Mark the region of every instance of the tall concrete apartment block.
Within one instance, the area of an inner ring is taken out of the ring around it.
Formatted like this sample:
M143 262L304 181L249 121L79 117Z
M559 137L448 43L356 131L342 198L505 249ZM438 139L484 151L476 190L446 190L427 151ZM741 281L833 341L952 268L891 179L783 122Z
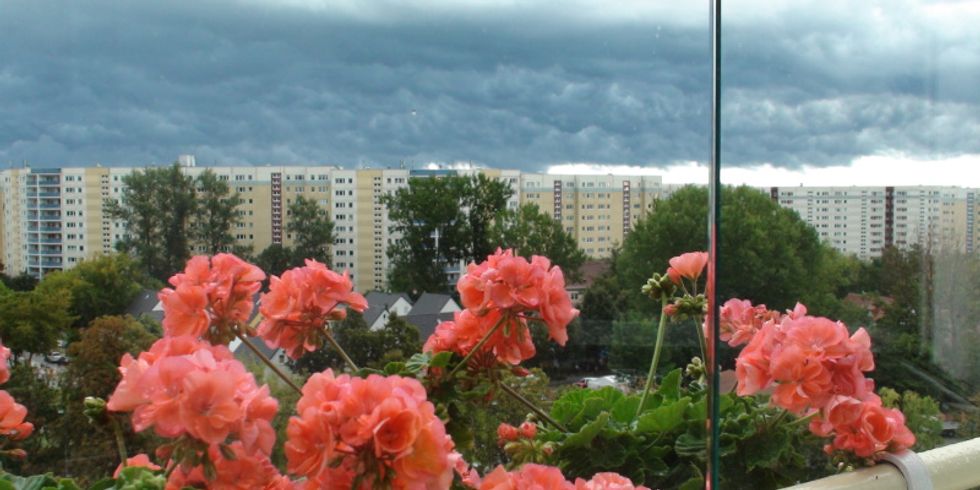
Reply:
M291 245L293 238L288 232L288 207L299 195L314 200L327 211L335 225L335 242L331 250L334 268L349 270L359 291L385 289L389 267L387 248L397 238L380 197L407 186L410 178L433 178L453 174L468 175L478 173L506 182L514 192L506 207L513 209L526 202L536 203L543 211L555 216L576 239L580 247L593 257L607 257L639 218L651 210L655 199L664 197L660 177L627 177L524 174L515 170L486 169L452 170L364 169L353 170L327 166L251 166L197 167L192 157L183 155L178 163L185 174L194 177L209 169L240 195L239 220L232 232L238 243L258 252L273 244ZM0 254L8 274L25 271L39 278L50 272L70 268L86 258L110 253L126 233L125 223L112 220L104 210L104 200L119 200L124 189L123 178L139 167L78 167L74 168L19 168L0 171L0 214Z
M946 250L974 253L978 246L974 225L980 214L976 201L977 190L951 187L924 187L806 187L770 188L770 196L782 206L793 210L816 229L821 239L843 253L853 254L863 259L878 257L885 246L904 248L917 244L934 251Z

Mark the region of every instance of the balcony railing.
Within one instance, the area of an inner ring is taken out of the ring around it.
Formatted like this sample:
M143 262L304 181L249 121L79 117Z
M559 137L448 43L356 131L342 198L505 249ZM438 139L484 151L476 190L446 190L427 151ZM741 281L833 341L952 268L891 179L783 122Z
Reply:
M980 437L970 440L945 446L917 454L925 465L934 490L963 490L980 487ZM896 466L885 463L871 467L836 475L790 487L790 490L891 490L920 488L910 486Z

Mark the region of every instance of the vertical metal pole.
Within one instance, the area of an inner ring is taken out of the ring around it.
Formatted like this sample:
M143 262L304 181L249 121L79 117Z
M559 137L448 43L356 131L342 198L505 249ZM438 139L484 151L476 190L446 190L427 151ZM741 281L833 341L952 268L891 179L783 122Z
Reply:
M711 96L711 152L709 168L709 209L708 226L709 256L706 295L708 302L707 321L708 319L706 365L710 389L708 401L708 454L705 478L705 489L712 490L719 488L719 421L720 389L717 357L719 332L719 304L717 298L717 284L719 257L719 241L721 201L720 158L721 122L721 0L711 0L710 5L712 75Z

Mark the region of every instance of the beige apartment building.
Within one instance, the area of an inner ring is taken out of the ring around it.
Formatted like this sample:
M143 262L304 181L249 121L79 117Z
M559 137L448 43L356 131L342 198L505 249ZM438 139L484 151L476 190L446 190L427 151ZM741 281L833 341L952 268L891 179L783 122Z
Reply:
M250 246L256 254L271 244L292 245L292 239L287 230L289 204L300 195L315 200L329 214L336 227L331 259L335 268L349 270L359 291L384 290L390 266L386 247L396 239L381 197L408 185L408 179L480 173L507 182L514 192L507 206L513 210L523 203L534 203L560 221L587 254L596 258L609 256L637 220L651 210L655 199L665 197L659 176L632 177L526 174L516 170L486 169L440 170L378 169L345 169L336 167L289 165L197 167L192 156L182 156L179 161L184 174L194 177L209 169L240 195L239 220L232 231L239 245ZM123 178L139 167L68 167L64 168L19 168L0 171L0 256L9 275L24 271L39 278L52 271L70 268L87 258L110 253L126 233L125 223L114 221L104 212L103 202L120 198L124 187Z

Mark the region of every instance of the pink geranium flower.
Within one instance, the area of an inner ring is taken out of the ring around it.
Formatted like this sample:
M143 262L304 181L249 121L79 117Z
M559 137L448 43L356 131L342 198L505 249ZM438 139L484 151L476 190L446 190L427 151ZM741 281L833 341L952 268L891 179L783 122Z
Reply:
M34 428L33 424L24 421L27 414L27 409L22 405L16 402L12 396L4 390L0 390L0 435L8 438L12 440L20 440L25 438L32 434Z
M575 490L650 490L649 488L641 485L636 485L629 479L616 473L607 472L605 473L599 473L593 476L592 480L586 481L580 478L575 481Z
M361 378L344 375L336 376L329 370L311 376L303 388L303 394L297 404L297 415L290 419L287 434L286 452L289 471L313 482L349 481L358 476L368 489L373 485L389 485L393 488L448 488L458 459L453 450L454 446L431 402L427 401L424 387L413 378L371 376Z
M158 295L164 310L163 328L166 335L171 336L187 335L206 338L216 343L226 343L234 335L230 328L245 325L253 310L253 297L258 291L266 276L259 268L231 254L223 253L213 257L195 256L189 260L184 271L168 279L173 288L164 288Z
M260 310L264 318L258 329L258 333L270 348L283 348L291 358L298 359L305 351L312 351L323 344L323 329L328 320L341 319L347 316L343 306L362 313L368 306L363 296L353 291L353 286L346 271L341 275L327 268L324 264L308 259L305 266L288 270L280 277L272 276L269 291L262 296Z
M161 467L153 463L146 454L140 453L127 459L117 467L113 474L113 478L118 478L124 467L141 467L146 468L152 471L156 471L161 470Z
M223 443L230 436L237 435L248 452L270 453L275 437L271 422L277 410L278 403L269 396L267 387L258 387L253 377L225 346L216 346L190 336L164 337L136 358L128 354L124 355L120 368L122 379L106 404L109 410L121 412L133 412L132 420L134 429L138 432L152 427L159 436L175 438L185 435L209 444Z
M668 275L675 284L680 284L680 278L686 278L690 280L695 281L699 278L707 263L708 259L708 252L690 252L671 258L669 261Z
M6 383L10 377L9 363L9 359L11 355L10 349L0 343L0 384Z
M535 355L536 350L525 320L519 317L507 316L500 310L494 309L486 312L481 316L467 310L454 313L454 321L440 323L423 347L423 352L454 352L462 356L469 354L498 322L503 322L482 346L483 351L490 352L501 362L514 365Z
M195 466L188 468L181 466L176 468L168 479L165 488L169 490L177 490L188 487L218 490L250 490L254 489L273 490L291 490L299 487L280 473L265 454L253 454L246 450L240 442L234 442L228 446L235 459L226 459L223 453L215 445L209 448L208 454L214 464L216 478L212 480L208 479L202 466Z
M481 480L473 487L479 490L522 490L526 489L543 490L574 490L575 486L566 480L559 469L555 467L533 464L525 464L519 469L508 473L503 466L498 466Z
M762 328L764 322L772 319L773 314L766 309L764 304L753 306L749 300L730 299L724 303L720 309L719 325L720 329L720 340L727 342L732 347L748 343L757 331Z
M529 261L522 257L514 255L512 250L499 250L480 264L470 264L456 285L465 310L452 321L440 324L425 345L425 352L454 352L466 356L498 322L502 322L490 340L484 344L483 351L492 352L500 362L516 365L536 354L528 326L528 321L541 321L546 325L551 339L563 346L567 341L567 325L580 313L573 306L565 288L564 276L560 268L552 265L546 257L535 256Z
M771 399L772 404L799 415L814 415L809 428L817 436L834 438L826 449L849 451L861 457L871 457L883 450L901 450L914 444L914 437L907 427L900 411L882 407L880 399L873 393L874 383L863 374L874 368L870 336L862 327L849 336L846 325L825 318L808 316L805 306L799 304L782 316L769 312L761 315L765 320L735 361L739 395L751 395L775 383ZM736 307L730 314L734 318L746 318L747 304L728 302Z

